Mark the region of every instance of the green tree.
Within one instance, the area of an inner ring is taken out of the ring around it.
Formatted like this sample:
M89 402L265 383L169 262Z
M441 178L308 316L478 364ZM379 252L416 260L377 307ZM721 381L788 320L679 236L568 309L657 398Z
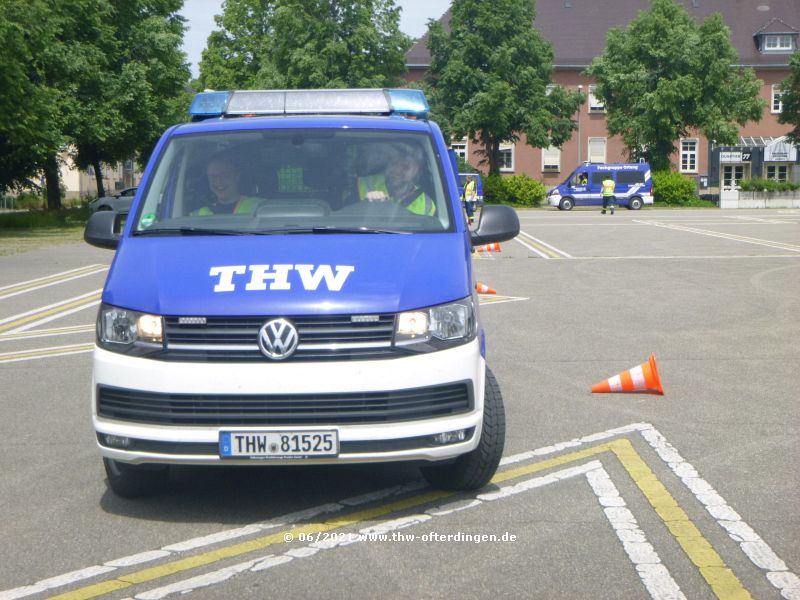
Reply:
M535 0L498 0L494 2L479 0L453 0L448 31L437 22L429 21L429 46L431 54L431 66L428 77L433 117L438 120L447 134L459 138L466 136L481 141L482 164L488 164L490 173L498 173L500 164L500 143L517 142L523 133L528 144L534 147L562 146L576 128L574 116L584 96L558 87L548 89L553 71L551 46L533 26L535 15Z
M789 132L788 137L795 144L800 145L800 50L794 52L793 56L790 60L790 67L791 71L790 75L781 82L780 90L781 94L782 110L778 117L778 121L783 124L791 125L795 128Z
M78 168L94 167L98 195L104 195L101 163L115 164L129 158L139 158L141 163L145 163L157 140L166 127L184 118L189 95L183 90L190 77L189 68L181 48L185 22L176 12L182 8L183 0L110 0L111 16L102 41L106 62L105 68L93 78L85 78L75 92L77 104L68 123L67 132L74 145L73 160Z
M61 133L62 117L59 107L60 94L57 90L45 85L46 69L42 58L56 42L56 27L49 14L49 7L41 0L4 0L0 5L0 45L4 49L0 54L0 162L0 192L13 188L30 187L48 157L55 156L65 141Z
M410 46L410 39L399 31L399 11L392 0L351 0L347 1L319 0L225 0L222 15L215 18L221 30L211 34L200 65L200 87L217 89L270 88L288 88L384 87L399 84L404 68L404 53Z
M631 159L646 158L656 170L669 168L671 155L675 152L674 142L696 130L719 143L732 144L736 142L739 128L750 120L759 121L766 104L757 96L763 82L756 79L752 69L733 68L738 57L730 39L730 31L719 14L713 14L699 24L675 0L652 0L650 11L643 11L627 28L609 29L604 53L593 61L586 73L597 80L596 96L606 104L608 133L622 137Z

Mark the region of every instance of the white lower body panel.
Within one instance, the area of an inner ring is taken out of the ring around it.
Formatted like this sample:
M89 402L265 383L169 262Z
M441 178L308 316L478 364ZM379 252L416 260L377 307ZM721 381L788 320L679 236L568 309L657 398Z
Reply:
M401 358L369 361L294 363L210 363L172 362L127 356L95 348L92 394L92 413L95 430L101 437L106 434L165 444L170 452L160 452L113 448L98 442L103 457L130 463L207 464L325 464L416 460L433 461L453 458L476 448L480 437L483 413L485 362L480 354L478 340L455 348ZM437 418L395 422L255 427L251 425L229 426L161 425L109 419L97 416L97 385L152 393L240 395L267 394L316 394L394 391L463 382L471 382L474 402L470 412ZM473 430L473 434L464 441L440 446L426 444L397 450L340 453L336 458L273 459L263 460L220 458L218 453L180 453L180 444L218 444L220 431L332 430L337 429L340 443L355 442L395 443L401 440L460 430Z

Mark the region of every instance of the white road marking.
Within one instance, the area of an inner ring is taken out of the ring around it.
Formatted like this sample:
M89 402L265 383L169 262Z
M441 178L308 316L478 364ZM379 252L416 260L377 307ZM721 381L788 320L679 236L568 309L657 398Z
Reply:
M647 423L635 423L506 457L501 460L501 467L553 454L636 432L642 436L715 520L741 548L743 552L754 565L765 572L766 579L787 599L800 598L800 580L772 550L768 545L726 502L652 425ZM165 549L158 551L144 552L40 581L33 584L0 592L0 600L15 600L108 573L129 561L134 565L152 561L177 553ZM420 490L425 485L417 481L294 513L268 522L252 524L264 530L311 518L319 514L339 512L347 507ZM426 514L437 517L436 510L444 514L478 506L475 500L486 501L483 493L474 500L450 502L428 510ZM293 556L270 556L250 561L253 570L261 570L293 560ZM556 481L572 471L565 469L537 478L543 482L536 484L525 482L514 484L523 488L544 485L543 481ZM214 534L170 546L198 548L217 542ZM648 563L636 566L640 577L652 577L652 581L663 582L663 572L647 567ZM235 530L239 535L231 535L228 540L249 535L249 525Z
M541 245L566 258L572 258L571 255L539 239L524 231L520 231L520 233L528 238Z
M523 241L517 235L514 240L542 258L548 259L553 258L548 255L535 248L527 243Z
M657 227L719 238L739 242L763 246L800 253L800 245L798 245L731 234L673 224L668 224L655 221L637 221L637 222Z
M8 324L12 324L17 321L24 322L18 327L10 329L4 333L17 333L52 320L98 304L100 300L92 300L92 296L97 296L102 292L102 288L64 300L15 315L0 320L0 330L5 329L1 326ZM80 306L69 310L59 311L57 308L74 303L80 303ZM26 317L31 317L41 313L54 313L41 319L35 320L27 320ZM86 300L86 303L81 303L82 300Z
M35 331L12 334L6 333L0 333L0 342L7 341L12 341L22 339L31 339L35 338L59 336L90 332L95 331L95 325L76 325Z
M0 287L0 300L12 297L21 294L84 277L92 275L108 270L108 265L94 264L43 277L25 281Z
M17 362L77 354L93 352L94 348L94 342L86 343L69 345L10 352L0 353L0 363L4 363Z

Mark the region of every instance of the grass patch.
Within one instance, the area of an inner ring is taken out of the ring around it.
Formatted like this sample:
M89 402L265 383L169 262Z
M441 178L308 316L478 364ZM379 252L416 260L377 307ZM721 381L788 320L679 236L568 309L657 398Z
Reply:
M85 224L91 212L87 207L75 207L56 211L40 210L9 212L0 214L0 256L6 256L51 246L82 241Z

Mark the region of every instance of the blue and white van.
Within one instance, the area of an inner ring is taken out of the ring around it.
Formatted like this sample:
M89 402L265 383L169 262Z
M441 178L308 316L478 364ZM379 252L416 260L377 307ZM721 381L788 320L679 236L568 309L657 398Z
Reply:
M488 483L496 469L504 446L504 410L499 387L486 364L486 347L471 260L471 247L515 237L520 229L516 213L506 206L485 207L476 231L469 231L461 210L457 177L438 125L427 120L428 106L423 93L415 90L266 91L205 92L195 97L190 110L195 122L173 126L162 136L146 168L124 228L116 212L97 212L86 225L85 240L96 246L116 249L99 308L92 388L92 421L112 492L129 498L159 490L171 465L295 465L415 461L431 484L450 489L473 489ZM412 196L404 199L392 184L391 168L400 155L413 179ZM370 181L387 195L362 193Z
M640 210L644 204L653 204L653 184L650 166L646 163L629 163L591 164L587 163L577 167L563 183L549 190L547 198L549 205L564 210L570 210L575 206L602 206L602 181L610 175L615 182L615 204L634 210Z

